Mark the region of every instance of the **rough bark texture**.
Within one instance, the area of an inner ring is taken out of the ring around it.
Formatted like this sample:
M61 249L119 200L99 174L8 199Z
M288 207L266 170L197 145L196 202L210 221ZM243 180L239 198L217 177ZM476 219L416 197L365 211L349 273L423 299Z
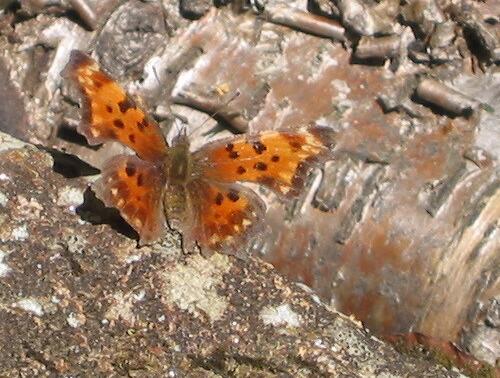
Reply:
M373 375L384 372L433 374L432 367L399 356L282 279L259 260L239 261L221 255L204 262L200 256L183 257L178 248L178 234L158 246L135 249L134 233L113 212L102 208L85 186L105 161L124 148L111 144L91 149L74 129L80 117L74 96L59 76L72 48L87 50L132 93L141 97L170 138L180 122L189 122L195 147L236 130L252 132L274 128L292 128L312 123L333 127L338 133L335 160L310 176L310 189L294 204L285 208L270 196L266 232L258 236L247 252L270 262L280 274L312 287L322 300L344 313L353 314L379 335L415 332L453 342L477 358L495 365L500 355L500 177L499 173L500 53L500 3L494 0L482 3L422 0L371 3L354 0L306 1L229 2L189 1L105 1L0 1L0 131L45 148L51 155L5 142L0 163L0 277L2 340L9 340L10 359L1 358L6 374L22 367L29 376L36 368L75 374L95 371L136 374L196 369L202 374L261 373ZM196 110L217 114L218 123Z
M56 374L90 376L100 375L161 376L278 376L282 375L303 376L373 376L381 374L431 376L458 376L441 368L403 356L368 333L358 324L324 306L318 298L284 279L269 265L254 259L245 261L219 254L207 259L199 255L183 256L179 246L179 238L166 239L161 246L147 247L137 250L135 242L112 231L110 227L82 222L73 210L83 200L85 185L80 179L69 180L52 172L53 160L47 154L0 133L0 177L2 184L0 195L0 276L1 282L0 337L1 343L0 372L1 376L32 376Z

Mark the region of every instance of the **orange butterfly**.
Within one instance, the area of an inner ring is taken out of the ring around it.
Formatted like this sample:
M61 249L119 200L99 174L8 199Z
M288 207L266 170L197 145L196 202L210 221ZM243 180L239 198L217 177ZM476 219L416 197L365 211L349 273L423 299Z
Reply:
M324 160L329 156L333 142L333 131L327 128L311 127L304 131L269 131L254 135L242 135L210 143L195 152L189 152L189 140L182 133L168 146L158 124L141 109L111 77L101 71L97 63L80 51L73 51L63 74L77 85L82 96L83 118L77 129L92 145L112 140L118 141L135 151L137 155L118 155L105 164L101 178L92 186L99 198L108 206L117 208L123 217L139 234L141 244L153 242L161 237L168 223L172 227L182 232L185 245L190 246L196 243L204 250L221 250L233 254L257 228L262 223L265 207L259 196L239 182L258 183L272 190L283 198L297 196L303 187L306 174L311 164Z

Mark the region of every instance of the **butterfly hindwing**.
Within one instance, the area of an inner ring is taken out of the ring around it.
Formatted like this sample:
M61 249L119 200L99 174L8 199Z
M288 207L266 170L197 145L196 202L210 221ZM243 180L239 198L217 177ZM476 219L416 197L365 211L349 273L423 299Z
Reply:
M95 193L107 206L117 208L124 219L138 232L142 244L154 241L162 235L166 226L162 203L162 190L165 184L165 178L163 172L154 165L135 156L119 155L108 161L102 171L102 175L93 186Z
M156 122L146 115L127 94L121 86L99 68L97 63L81 51L73 50L69 62L64 71L64 75L77 85L82 97L82 108L83 112L82 121L78 127L78 131L85 136L90 144L97 144L112 140L118 141L134 150L142 159L153 161L159 161L165 156L167 146L160 128Z
M184 236L191 240L196 240L203 250L217 250L232 254L237 252L252 234L253 236L262 222L265 212L265 206L262 200L253 191L238 184L219 184L199 179L189 183L187 187L190 205L193 213L193 221L188 230L184 230Z
M312 127L303 131L267 131L254 136L240 136L233 138L214 142L196 152L194 161L202 172L203 177L217 182L228 183L237 181L258 183L272 190L283 197L292 197L297 195L304 186L305 177L311 165L328 157L333 143L333 130L320 127Z

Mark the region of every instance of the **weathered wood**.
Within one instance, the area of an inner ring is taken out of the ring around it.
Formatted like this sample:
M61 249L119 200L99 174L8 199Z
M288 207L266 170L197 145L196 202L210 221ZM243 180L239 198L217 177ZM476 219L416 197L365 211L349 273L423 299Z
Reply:
M235 7L200 8L194 21L183 18L177 1L149 2L91 1L34 2L30 1L0 3L0 52L0 131L56 151L56 170L72 177L93 174L109 157L126 150L114 144L92 149L74 130L80 116L73 96L59 75L73 47L91 52L133 95L139 96L170 137L183 120L190 120L194 147L205 144L215 130L226 136L233 130L253 132L273 128L293 128L313 123L334 127L338 136L334 160L311 175L311 190L286 208L269 196L268 226L249 248L291 280L306 283L341 312L353 313L379 335L417 331L453 342L494 364L500 347L489 341L500 335L500 325L490 315L498 312L499 279L498 266L500 202L498 161L500 148L498 91L500 80L495 63L500 24L487 21L498 17L489 3L465 3L445 9L433 1L367 3L348 0L337 2L310 1L308 10L301 1L286 2L286 14L279 14L283 1L240 3ZM310 12L337 19L330 23L347 39L341 43L317 36L330 22ZM96 221L104 209L94 210L88 193L82 219ZM385 42L406 34L400 50L387 52ZM370 53L360 63L352 53L368 40ZM197 362L212 368L222 359L204 357ZM27 353L40 359L39 349L31 348ZM217 123L198 110L216 114ZM58 182L39 189L51 192ZM121 231L134 238L122 225ZM380 61L365 61L373 56Z

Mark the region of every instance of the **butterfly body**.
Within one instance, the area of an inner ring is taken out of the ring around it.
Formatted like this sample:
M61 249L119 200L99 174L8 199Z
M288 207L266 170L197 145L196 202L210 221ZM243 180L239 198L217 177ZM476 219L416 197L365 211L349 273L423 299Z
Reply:
M165 167L168 179L170 185L184 185L191 179L195 173L192 164L191 155L189 150L190 146L188 139L184 135L180 138L176 138L172 147L168 147L168 156L167 163Z
M210 143L191 153L189 139L185 134L180 134L169 146L165 141L159 125L142 110L136 104L117 83L100 69L96 62L82 52L74 51L63 74L78 86L82 98L83 118L78 129L92 145L115 139L135 151L136 155L118 155L104 165L101 178L92 186L99 198L108 206L116 207L124 218L139 234L141 243L150 243L161 238L168 224L182 232L184 243L188 248L196 243L205 251L217 250L235 253L246 240L258 230L265 213L264 203L256 193L240 183L248 182L259 184L273 191L282 199L293 198L303 189L305 177L310 167L330 157L335 134L329 129L314 126L300 131L268 131L253 135L242 135Z
M168 148L168 154L162 167L166 176L162 194L162 202L164 214L170 226L175 229L182 231L184 225L184 228L193 226L193 219L189 216L192 210L192 206L189 201L189 191L192 181L196 180L199 174L194 166L190 150L190 144L188 139L185 134L182 134L172 141L172 146Z

